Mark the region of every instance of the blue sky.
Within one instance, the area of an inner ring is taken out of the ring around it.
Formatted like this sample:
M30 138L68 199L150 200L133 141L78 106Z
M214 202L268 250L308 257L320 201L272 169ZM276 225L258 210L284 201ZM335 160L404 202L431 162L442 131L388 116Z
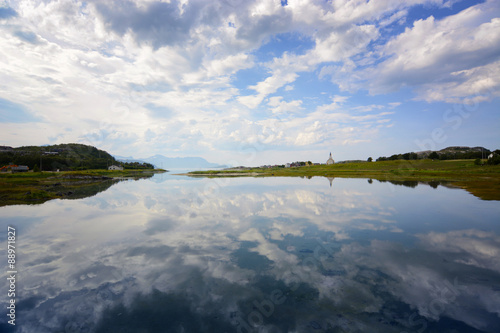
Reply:
M331 151L335 160L375 158L404 152L443 148L454 145L483 146L489 149L500 149L500 3L496 1L423 0L403 1L316 1L184 0L158 1L148 0L126 1L4 1L0 1L0 145L20 146L76 142L93 145L116 155L142 157L158 154L169 156L201 156L210 161L224 164L255 165L304 160L324 163Z

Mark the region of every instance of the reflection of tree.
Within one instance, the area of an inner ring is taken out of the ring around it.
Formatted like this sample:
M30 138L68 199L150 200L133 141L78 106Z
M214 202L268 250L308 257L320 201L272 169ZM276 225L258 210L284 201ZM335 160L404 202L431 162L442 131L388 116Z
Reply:
M439 185L443 185L447 183L448 182L438 181L430 181L426 182L409 180L402 181L392 180L379 180L379 182L390 182L391 184L413 188L417 187L419 184L422 185L428 185L433 188L436 189ZM369 178L368 183L372 184L372 182L371 178L370 180Z
M396 180L379 180L379 182L389 182L394 185L396 185L408 187L413 188L417 187L420 182L419 181L407 180L400 181Z
M3 185L0 189L0 206L27 204L31 205L40 204L53 199L80 199L93 196L108 189L115 184L127 178L112 178L104 176L76 175L45 178L41 180L33 180L22 182L14 182L8 186ZM154 174L146 174L132 178L135 180L150 178Z
M418 181L414 181L406 180L404 181L390 181L392 184L397 185L401 185L407 187L414 188L418 186L419 182Z
M428 185L435 189L441 184L439 181L430 181L429 180Z

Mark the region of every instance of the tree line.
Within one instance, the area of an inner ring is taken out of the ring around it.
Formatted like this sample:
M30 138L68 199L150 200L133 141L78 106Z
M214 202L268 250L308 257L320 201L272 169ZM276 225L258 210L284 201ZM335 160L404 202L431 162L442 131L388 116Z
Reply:
M155 168L154 165L146 162L122 162L118 164L122 165L124 168L125 169L153 169Z
M433 151L428 154L410 152L402 154L395 154L388 157L383 156L378 158L376 161L406 160L430 159L435 160L444 160L467 159L484 159L488 157L493 152L493 157L487 160L485 164L495 165L500 164L500 150L491 151L487 149L480 151L476 150L460 151L453 151L452 149L448 150L446 149L438 152L437 151Z

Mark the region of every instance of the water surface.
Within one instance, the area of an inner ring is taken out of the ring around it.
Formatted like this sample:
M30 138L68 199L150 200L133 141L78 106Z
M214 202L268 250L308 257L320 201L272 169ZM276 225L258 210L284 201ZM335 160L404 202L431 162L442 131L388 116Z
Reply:
M497 332L500 325L500 202L480 200L463 190L433 185L404 186L363 179L291 178L253 178L199 179L159 174L150 179L121 182L93 197L77 200L54 200L38 206L10 206L0 208L1 244L6 249L7 226L15 227L17 233L16 332L386 332ZM0 331L9 332L8 316L0 316ZM0 299L6 305L8 284L4 282ZM5 258L2 262L2 277L5 282L8 269Z

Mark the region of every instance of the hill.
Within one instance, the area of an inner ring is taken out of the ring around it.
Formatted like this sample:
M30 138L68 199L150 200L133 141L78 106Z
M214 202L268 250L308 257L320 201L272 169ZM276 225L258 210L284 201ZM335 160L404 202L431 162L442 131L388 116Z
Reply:
M395 154L389 157L379 157L376 161L399 160L407 160L428 159L426 158L435 159L445 160L466 159L482 159L487 158L492 151L483 147L474 147L456 146L452 146L436 151L431 151L431 150L416 152L410 152L402 154Z
M109 165L117 163L114 157L107 152L88 145L71 143L69 144L64 144L41 146L27 146L15 148L7 146L0 146L0 166L15 164L18 165L25 165L32 169L36 167L46 171L52 171L58 169L62 171L93 169L106 169Z

